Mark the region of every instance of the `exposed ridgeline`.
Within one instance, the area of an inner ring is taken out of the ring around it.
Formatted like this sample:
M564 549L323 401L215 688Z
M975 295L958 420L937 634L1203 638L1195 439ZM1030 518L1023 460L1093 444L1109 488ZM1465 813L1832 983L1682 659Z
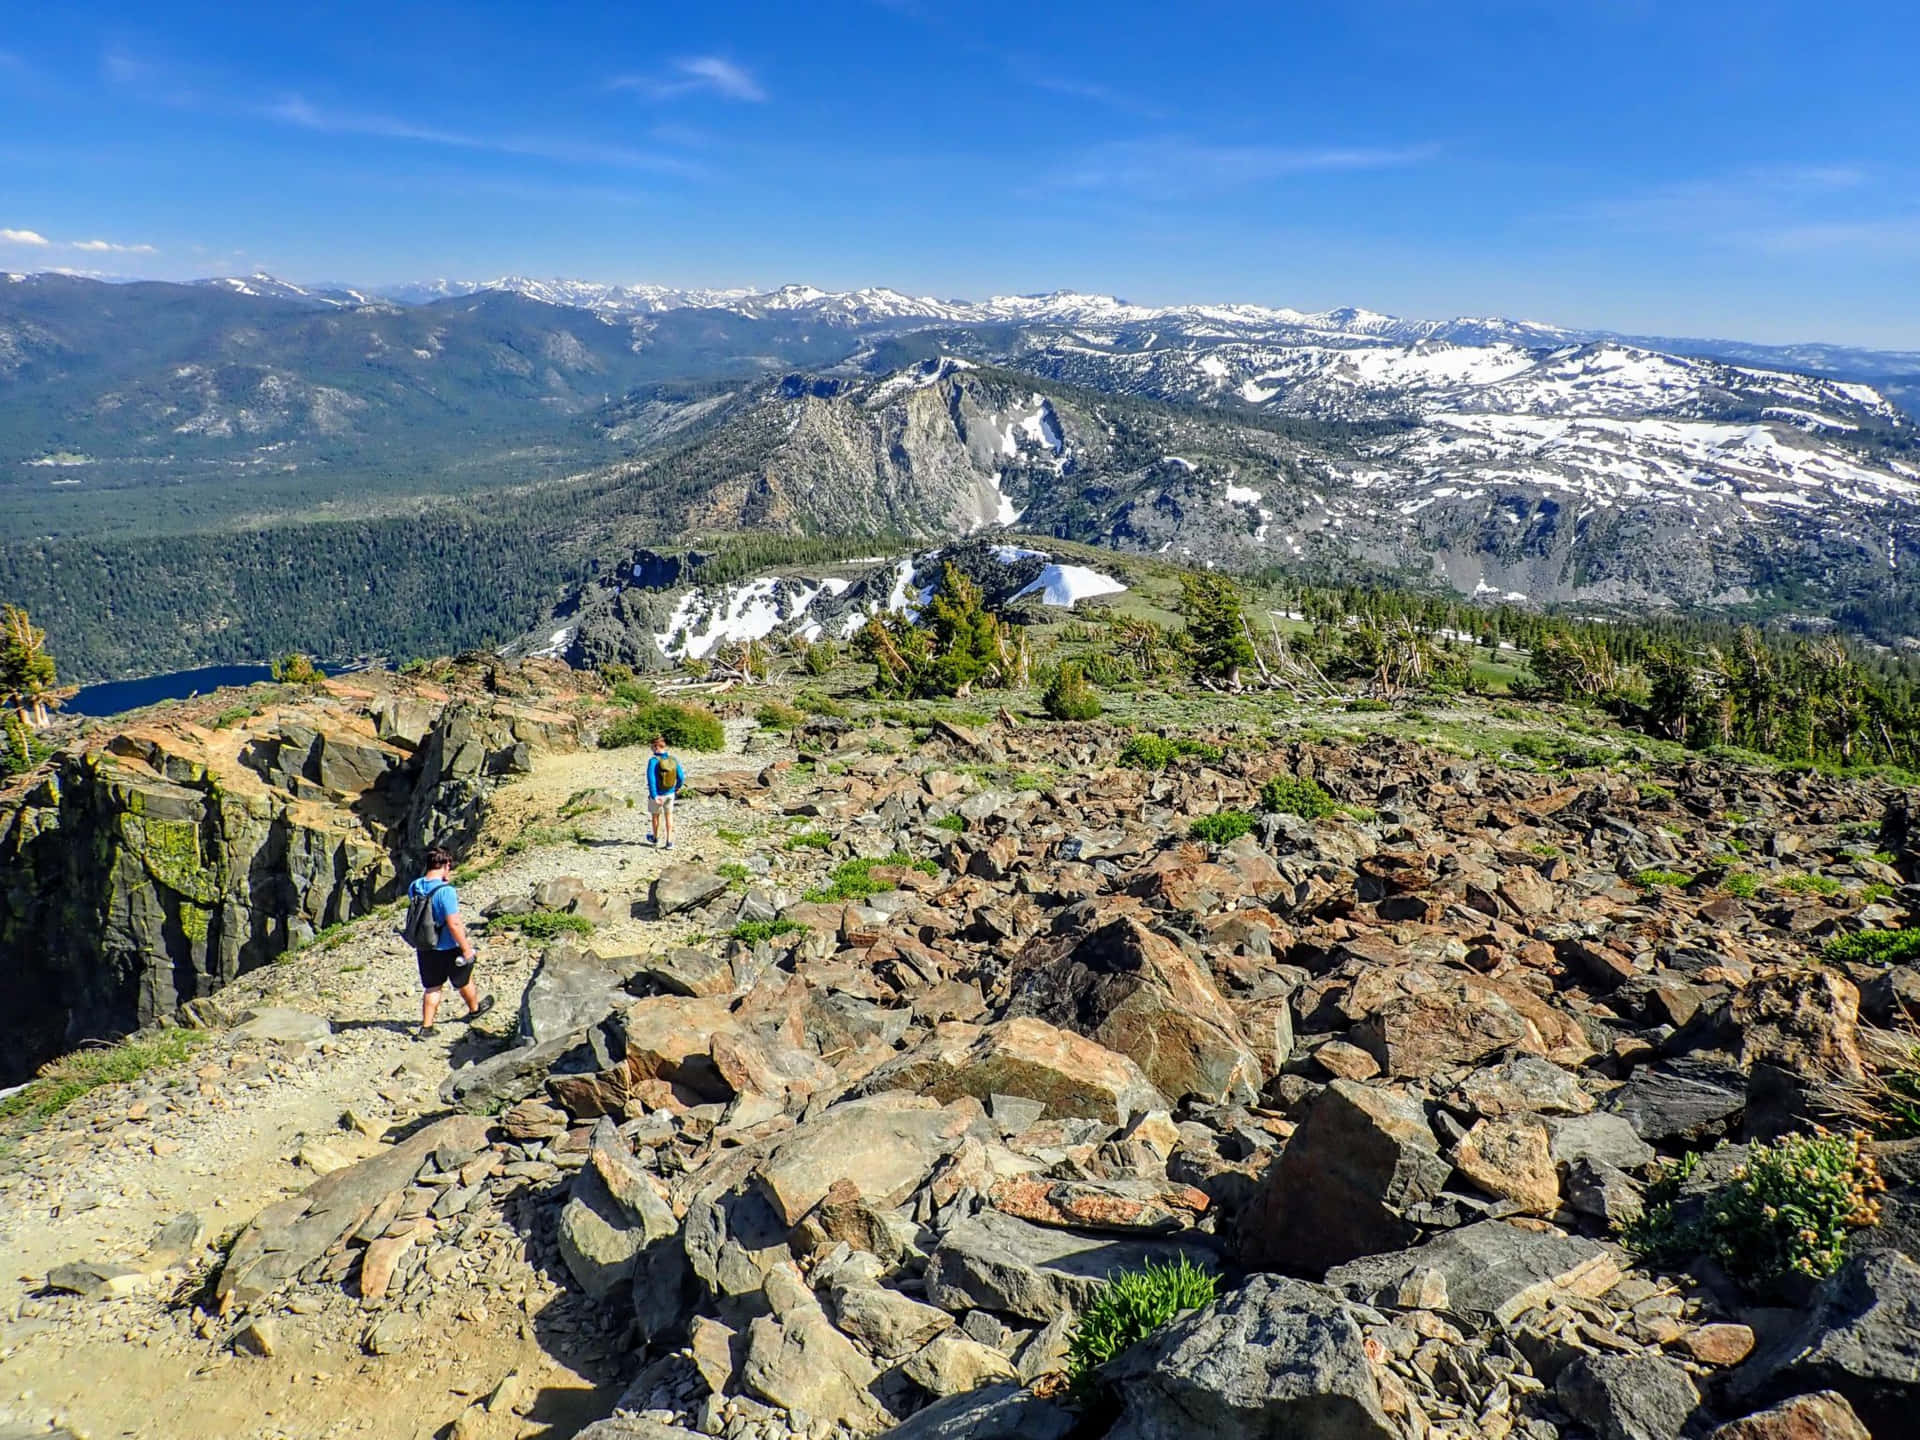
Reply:
M277 698L235 725L216 725L212 705L161 707L125 729L99 728L53 759L52 769L0 804L0 1084L22 1079L50 1056L81 1042L159 1020L336 925L393 898L429 843L470 840L479 827L486 796L498 777L528 770L533 747L573 744L573 717L541 706L529 678L559 678L565 670L531 661L524 669L490 665L460 668L445 688L376 675Z

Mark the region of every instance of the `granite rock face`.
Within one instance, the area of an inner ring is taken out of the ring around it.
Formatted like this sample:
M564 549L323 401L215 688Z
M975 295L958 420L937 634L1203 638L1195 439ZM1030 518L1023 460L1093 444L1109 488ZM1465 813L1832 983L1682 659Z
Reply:
M532 747L573 744L572 717L499 700L372 698L343 687L267 710L233 732L160 719L59 757L53 774L0 811L0 1085L26 1078L43 1060L85 1039L117 1034L166 1017L319 933L395 897L432 843L461 849L477 834L488 792L500 777L525 767Z

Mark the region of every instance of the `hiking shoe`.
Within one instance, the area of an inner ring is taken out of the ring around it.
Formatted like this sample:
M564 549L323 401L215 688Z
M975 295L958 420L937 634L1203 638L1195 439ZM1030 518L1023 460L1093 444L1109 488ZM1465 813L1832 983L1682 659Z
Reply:
M673 841L666 841L663 849L670 850L675 848Z
M482 998L480 1002L466 1017L469 1021L477 1019L492 1010L495 1004L495 998L491 993Z
M423 1024L417 1027L413 1038L417 1041L430 1040L434 1035L437 1027Z

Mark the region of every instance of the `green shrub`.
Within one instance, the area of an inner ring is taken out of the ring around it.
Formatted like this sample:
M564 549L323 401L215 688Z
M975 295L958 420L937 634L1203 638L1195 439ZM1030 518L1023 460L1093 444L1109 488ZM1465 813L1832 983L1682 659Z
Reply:
M1100 702L1082 667L1072 662L1063 662L1056 669L1046 685L1041 698L1042 707L1046 714L1057 720L1084 721L1096 718L1101 712Z
M623 683L632 681L636 675L632 666L621 662L610 662L599 667L597 674L602 682L610 687L616 687Z
M1295 815L1311 820L1333 815L1339 808L1337 801L1315 780L1287 775L1278 775L1268 779L1261 788L1261 803L1264 810L1274 813Z
M1864 931L1838 937L1825 944L1821 957L1830 962L1845 963L1855 962L1888 965L1908 963L1920 957L1920 929Z
M643 704L604 729L600 738L600 747L609 749L648 744L656 733L662 735L669 746L692 751L718 751L724 747L724 728L718 716L705 708L678 703L659 701Z
M743 886L750 880L752 871L743 862L723 862L716 867L716 873L736 886Z
M298 652L290 652L273 661L269 670L274 681L284 684L316 686L325 678L324 673L309 656Z
M957 813L951 813L940 817L931 822L936 828L958 833L964 832L967 826L965 817Z
M823 850L830 848L833 843L833 836L826 831L809 829L797 831L787 836L783 843L785 849L792 850L812 849Z
M596 928L593 921L584 916L554 911L541 910L526 912L510 912L491 917L488 923L490 931L504 933L516 932L536 941L548 941L568 933L591 935Z
M1344 708L1351 713L1377 713L1386 712L1392 709L1391 704L1384 700L1368 697L1350 699Z
M756 722L763 727L773 729L791 729L805 722L807 715L801 710L777 699L767 701L756 712Z
M657 697L652 687L632 678L630 671L628 677L615 682L612 686L611 693L613 701L633 708L653 704Z
M0 1100L0 1123L24 1122L26 1128L40 1125L88 1092L106 1085L131 1081L158 1067L179 1063L207 1038L203 1031L165 1030L144 1038L130 1039L111 1046L78 1050L47 1063L23 1089Z
M810 687L802 690L795 697L796 706L810 715L835 718L844 717L848 714L847 707L835 700L819 689Z
M801 655L801 664L806 673L815 677L825 677L833 670L839 659L839 648L836 642L830 638L824 637L811 643Z
M796 921L784 917L763 921L744 921L737 924L728 932L729 937L751 946L788 934L804 930L805 926Z
M1872 904L1890 897L1894 892L1894 887L1884 882L1871 882L1861 888L1856 897L1861 905Z
M0 721L0 778L23 774L32 769L51 755L51 751L16 712L9 710Z
M1751 873L1742 871L1729 874L1723 882L1721 888L1728 894L1737 898L1746 899L1752 898L1758 891L1761 883L1760 878Z
M250 718L256 713L251 705L237 705L223 710L213 717L212 728L225 730Z
M1673 888L1683 887L1691 883L1692 877L1682 872L1655 868L1639 871L1634 877L1634 883L1646 889Z
M1218 1278L1184 1257L1167 1264L1149 1262L1140 1270L1115 1273L1080 1314L1070 1337L1067 1358L1067 1372L1072 1390L1083 1402L1094 1395L1097 1369L1184 1312L1211 1304L1218 1294Z
M1191 837L1216 845L1226 844L1251 832L1255 824L1255 817L1244 811L1229 809L1193 819L1188 828Z
M938 864L930 859L917 860L899 852L881 859L859 858L849 860L836 867L826 885L806 892L804 899L817 903L841 903L860 900L889 888L888 884L873 875L874 868L882 866L905 866L929 875L938 874Z
M1638 1257L1655 1264L1678 1265L1706 1253L1751 1290L1762 1292L1794 1276L1820 1280L1837 1270L1853 1232L1878 1222L1878 1204L1872 1196L1884 1188L1863 1134L1837 1135L1822 1132L1753 1145L1747 1161L1688 1215L1678 1197L1681 1186L1697 1165L1697 1154L1669 1168L1649 1186L1643 1216L1621 1228L1622 1242Z

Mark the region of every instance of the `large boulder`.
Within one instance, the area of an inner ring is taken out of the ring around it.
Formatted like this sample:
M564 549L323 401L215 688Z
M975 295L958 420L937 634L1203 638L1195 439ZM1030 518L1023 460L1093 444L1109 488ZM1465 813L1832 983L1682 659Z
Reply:
M1130 916L1107 922L1071 943L1037 947L1018 969L1010 1015L1031 1015L1087 1036L1135 1061L1152 1084L1173 1099L1193 1097L1212 1103L1253 1100L1263 1082L1262 1071L1231 1010L1204 971L1173 942L1148 930Z
M656 915L663 918L695 907L725 892L731 884L726 877L700 866L682 863L667 865L655 879L651 889L651 902Z
M1435 1197L1451 1173L1419 1103L1395 1091L1337 1079L1314 1097L1305 1117L1246 1205L1235 1230L1239 1258L1250 1267L1316 1274L1357 1256L1401 1249L1418 1237L1418 1227L1403 1215L1406 1207Z
M838 1180L850 1180L863 1198L891 1207L905 1201L925 1180L935 1164L958 1146L979 1111L965 1106L943 1107L931 1098L889 1093L840 1103L787 1134L757 1171L758 1183L785 1223L792 1225L819 1203Z
M1701 1398L1686 1370L1679 1363L1658 1355L1632 1354L1624 1355L1580 1355L1559 1374L1555 1392L1562 1408L1601 1440L1678 1440L1700 1403Z
M1806 1390L1825 1389L1841 1393L1875 1435L1906 1434L1920 1400L1920 1264L1895 1250L1870 1250L1854 1254L1818 1290L1799 1324L1754 1356L1733 1378L1731 1389L1736 1398L1757 1402Z
M578 1033L600 1022L612 1011L625 978L624 968L590 949L566 941L547 947L523 992L519 1014L519 1037L523 1043L536 1044Z
M1487 1315L1502 1325L1562 1294L1593 1300L1613 1287L1623 1274L1616 1251L1601 1242L1489 1220L1451 1231L1410 1250L1366 1256L1328 1270L1325 1284L1348 1298L1373 1305L1429 1309Z
M298 1196L265 1207L246 1228L232 1247L214 1288L222 1309L248 1308L264 1300L361 1225L380 1202L409 1184L436 1150L473 1151L485 1145L489 1122L484 1116L457 1115L429 1124L406 1140L363 1161L331 1172Z
M954 1225L941 1240L926 1268L926 1293L930 1302L956 1312L980 1307L1041 1322L1080 1311L1102 1289L1112 1272L1186 1257L1211 1268L1216 1263L1211 1250L1201 1243L1148 1242L1039 1226L988 1210Z
M1041 1102L1047 1118L1086 1117L1123 1125L1134 1115L1167 1108L1167 1102L1132 1060L1082 1036L1032 1016L1020 1016L982 1027L956 1021L944 1022L920 1045L876 1069L860 1086L864 1094L904 1089L947 1102L967 1095L985 1102L995 1095L1011 1095Z
M1776 1405L1721 1426L1712 1432L1707 1440L1873 1440L1845 1397L1832 1390L1793 1397Z
M1075 1431L1079 1416L1063 1405L1015 1385L1002 1383L989 1385L935 1402L887 1433L887 1440L1064 1440Z
M1318 1286L1276 1275L1254 1275L1240 1290L1169 1326L1111 1363L1106 1373L1122 1394L1124 1409L1108 1440L1273 1440L1397 1440L1401 1433L1385 1412L1359 1321L1350 1308Z

